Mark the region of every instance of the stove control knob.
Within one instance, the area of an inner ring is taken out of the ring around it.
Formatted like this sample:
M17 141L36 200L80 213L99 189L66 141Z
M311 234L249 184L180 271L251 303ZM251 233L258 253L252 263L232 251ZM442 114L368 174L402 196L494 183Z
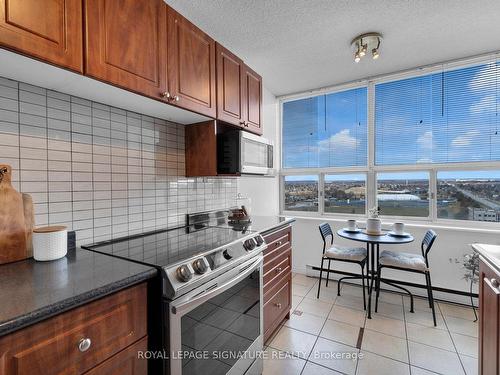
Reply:
M178 267L176 271L176 275L179 280L183 282L185 282L189 281L192 277L193 276L192 272L187 265L182 265Z
M257 244L257 246L261 246L264 242L264 240L260 235L258 236L257 236L254 238Z
M200 259L196 259L192 264L194 271L198 274L204 274L207 270L208 268L204 260L204 258L198 258Z
M243 245L246 250L249 251L253 250L255 248L256 244L254 240L253 239L249 239L245 241Z

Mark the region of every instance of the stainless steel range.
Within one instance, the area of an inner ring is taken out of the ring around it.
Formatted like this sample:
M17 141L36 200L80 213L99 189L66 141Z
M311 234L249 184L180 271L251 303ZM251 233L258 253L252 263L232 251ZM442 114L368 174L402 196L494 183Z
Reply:
M159 328L162 332L159 347L150 348L161 352L151 354L153 358L161 358L162 373L175 375L200 374L259 374L263 371L260 352L263 348L262 298L262 253L266 246L263 238L258 233L249 231L244 228L219 228L211 216L189 220L196 223L181 228L147 233L81 247L86 249L157 267L161 275L161 303L155 307L161 310Z

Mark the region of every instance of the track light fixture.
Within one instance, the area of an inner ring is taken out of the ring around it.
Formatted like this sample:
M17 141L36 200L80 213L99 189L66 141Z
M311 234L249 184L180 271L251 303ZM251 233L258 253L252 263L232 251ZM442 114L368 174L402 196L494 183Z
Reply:
M352 40L351 44L354 50L354 62L359 63L362 57L366 55L368 50L371 50L372 55L372 59L376 60L380 57L379 50L382 38L381 34L374 32L370 32L358 36Z

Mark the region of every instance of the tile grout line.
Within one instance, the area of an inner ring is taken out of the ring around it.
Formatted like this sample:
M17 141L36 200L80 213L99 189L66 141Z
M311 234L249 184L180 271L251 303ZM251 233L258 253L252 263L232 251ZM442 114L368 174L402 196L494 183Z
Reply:
M458 357L460 364L464 372L464 374L467 374L467 372L461 358L452 336L445 318L444 315L441 310L441 307L438 302L437 306L440 313L442 315L443 321L447 329L448 334L453 345L455 349L455 352Z
M410 375L412 374L411 367L410 350L409 347L409 342L407 324L406 315L405 302L403 296L401 296L401 298L403 309L404 327L405 331L406 343L407 350L408 362L409 373Z

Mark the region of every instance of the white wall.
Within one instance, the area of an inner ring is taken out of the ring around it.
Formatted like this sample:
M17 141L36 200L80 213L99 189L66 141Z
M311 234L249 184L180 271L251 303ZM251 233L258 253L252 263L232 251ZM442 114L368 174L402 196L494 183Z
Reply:
M469 291L469 284L463 278L465 272L461 263L463 255L472 252L471 243L483 243L500 244L500 231L488 230L473 230L465 228L460 229L420 224L406 225L405 230L413 234L415 238L414 243L403 245L391 245L381 246L380 250L391 249L408 252L420 253L420 242L428 228L434 229L438 236L429 256L432 280L433 286L462 291ZM324 218L299 218L295 223L293 229L293 271L306 274L307 266L320 266L323 243L318 228L321 222L328 221L335 232L345 226L345 219L337 219L328 220ZM385 270L383 274L385 277L424 284L425 278L421 275L391 270ZM435 293L435 297L465 303L470 302L467 298L446 293ZM359 266L336 263L335 267L341 270L359 272ZM355 246L364 244L342 239L335 234L335 242L342 245ZM413 291L418 294L424 294L424 290L417 289ZM309 274L317 274L309 269ZM383 226L389 228L390 223ZM477 284L474 291L477 292Z
M279 212L279 180L277 174L273 177L253 176L242 176L238 182L238 190L243 196L250 197L252 201L252 214L257 215L277 215ZM276 173L278 173L280 162L280 155L278 127L278 101L274 95L264 88L263 91L263 136L268 139L274 141L274 162Z

